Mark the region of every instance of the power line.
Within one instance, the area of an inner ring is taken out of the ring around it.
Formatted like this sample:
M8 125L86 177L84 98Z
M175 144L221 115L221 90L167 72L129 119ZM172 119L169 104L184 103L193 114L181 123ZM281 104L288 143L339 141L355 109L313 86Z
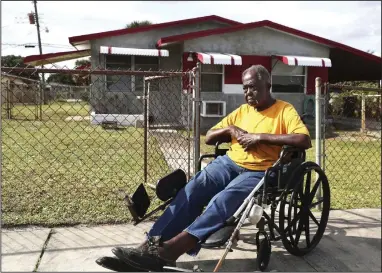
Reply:
M59 44L41 43L42 46L47 47L65 48L70 48L72 49L73 47L69 45ZM18 46L33 45L38 45L38 43L1 43L1 45L13 46L18 47Z

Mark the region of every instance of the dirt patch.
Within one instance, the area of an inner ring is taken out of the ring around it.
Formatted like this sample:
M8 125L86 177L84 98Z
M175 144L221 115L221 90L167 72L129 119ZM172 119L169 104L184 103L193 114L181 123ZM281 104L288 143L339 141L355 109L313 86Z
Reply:
M84 116L86 117L80 116L70 116L66 118L65 117L65 121L77 121L90 120L90 116Z

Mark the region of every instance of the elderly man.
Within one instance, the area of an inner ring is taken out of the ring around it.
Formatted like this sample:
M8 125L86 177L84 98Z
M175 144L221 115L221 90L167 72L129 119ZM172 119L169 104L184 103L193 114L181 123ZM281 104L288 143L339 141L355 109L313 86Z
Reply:
M311 147L311 143L308 131L297 112L291 104L273 98L270 92L271 86L269 73L262 65L253 65L242 73L243 90L246 102L227 116L207 132L206 139L206 144L213 144L218 141L231 142L231 147L227 154L217 158L196 174L178 194L173 201L151 228L145 241L136 248L115 247L112 251L118 259L106 257L97 260L98 264L118 271L118 266L142 271L162 271L163 266L174 266L177 259L184 254L196 255L200 249L200 245L208 236L222 227L227 219L234 213L265 174L265 170L270 167L278 158L282 145L290 145L307 149Z

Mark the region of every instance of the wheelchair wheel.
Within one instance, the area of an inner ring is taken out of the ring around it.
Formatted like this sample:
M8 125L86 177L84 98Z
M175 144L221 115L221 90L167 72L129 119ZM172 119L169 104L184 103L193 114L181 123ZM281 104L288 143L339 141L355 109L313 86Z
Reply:
M269 263L271 254L271 243L266 233L264 232L265 237L261 240L259 239L260 233L259 231L256 236L257 252L257 265L260 270L263 271L266 269Z
M285 194L280 201L279 224L281 238L284 246L289 253L296 256L302 256L308 253L315 248L321 239L325 231L329 216L330 204L330 190L328 180L322 169L315 162L304 162L295 169L287 186ZM320 198L316 196L319 189L321 192ZM318 210L315 208L318 204L321 208ZM314 181L314 173L316 178ZM303 238L301 235L304 233Z

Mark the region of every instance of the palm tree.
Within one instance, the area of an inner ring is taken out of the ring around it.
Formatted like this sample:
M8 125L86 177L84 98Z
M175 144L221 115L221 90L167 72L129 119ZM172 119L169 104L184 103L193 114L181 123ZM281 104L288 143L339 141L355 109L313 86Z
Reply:
M144 21L134 21L126 25L126 28L133 28L138 27L151 25L153 24L152 22L147 20L142 20Z

